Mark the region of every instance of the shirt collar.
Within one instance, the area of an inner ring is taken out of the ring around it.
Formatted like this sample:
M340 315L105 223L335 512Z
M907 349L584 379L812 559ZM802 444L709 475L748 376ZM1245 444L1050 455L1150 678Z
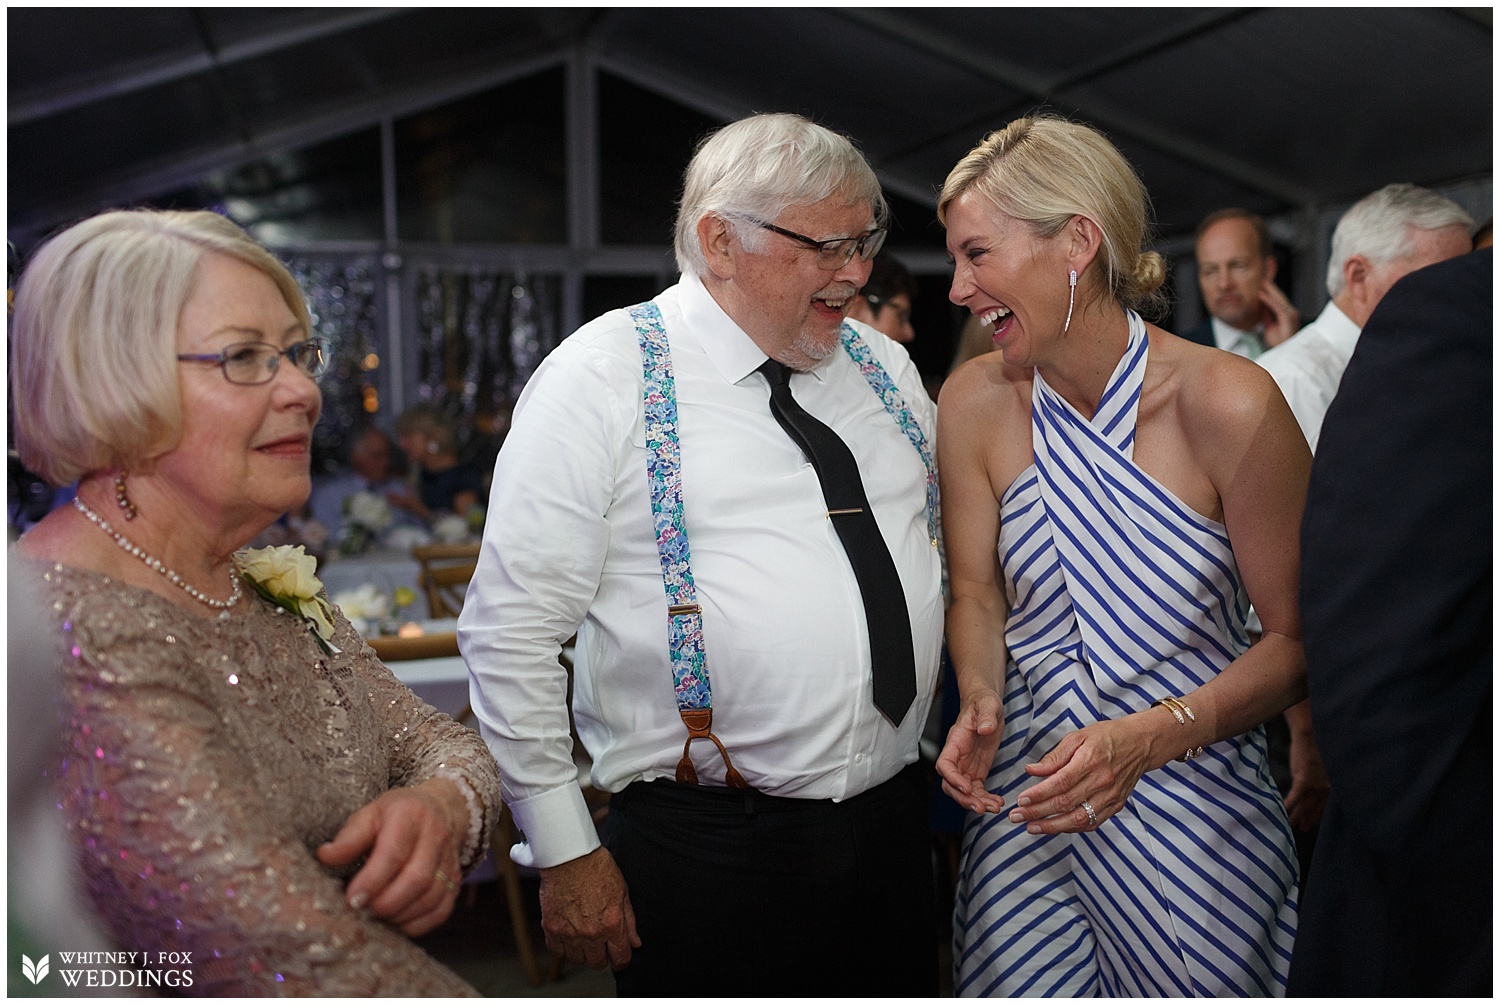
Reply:
M687 327L699 342L717 371L728 383L738 383L766 361L767 356L741 328L724 311L695 274L684 274L681 279L680 306Z
M1332 342L1352 348L1362 331L1331 299L1324 308L1315 322L1320 331Z
M759 368L769 358L740 326L725 312L696 275L684 274L680 282L679 303L685 324L697 339L717 371L728 383L737 384ZM819 381L823 381L822 370L829 360L823 360L810 371Z
M1243 331L1227 324L1216 317L1211 317L1211 323L1216 345L1221 349L1232 350L1246 337L1259 341L1259 331Z

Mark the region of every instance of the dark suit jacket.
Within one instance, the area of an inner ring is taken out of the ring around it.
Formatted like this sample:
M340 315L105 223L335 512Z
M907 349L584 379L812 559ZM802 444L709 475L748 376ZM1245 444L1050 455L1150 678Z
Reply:
M1492 673L1491 631L1492 251L1482 251L1415 272L1389 290L1365 327L1322 428L1302 531L1301 601L1314 727L1333 788L1301 912L1289 990L1290 995L1486 995L1491 989Z
M1211 318L1206 318L1200 324L1185 332L1180 333L1180 337L1210 347L1215 347L1216 343L1213 332Z

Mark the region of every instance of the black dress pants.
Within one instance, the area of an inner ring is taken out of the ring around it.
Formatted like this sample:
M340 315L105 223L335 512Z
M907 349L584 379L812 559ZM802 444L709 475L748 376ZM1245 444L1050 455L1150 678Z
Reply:
M616 977L619 996L831 996L836 995L935 996L938 990L931 861L926 822L926 799L920 765L912 765L884 784L843 802L773 797L751 791L683 785L665 780L633 784L611 799L607 844L627 883L642 945Z

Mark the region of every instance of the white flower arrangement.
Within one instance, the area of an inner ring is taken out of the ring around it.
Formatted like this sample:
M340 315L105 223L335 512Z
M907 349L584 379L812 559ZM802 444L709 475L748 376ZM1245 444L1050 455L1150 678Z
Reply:
M342 591L332 597L332 601L350 620L378 621L387 617L391 609L390 597L373 584L367 583L354 589Z
M347 498L344 505L349 522L359 524L374 534L379 534L390 527L394 519L389 502L381 495L368 491L361 491Z
M324 587L316 575L316 559L306 553L302 545L291 546L283 545L243 551L236 556L240 573L256 592L274 604L304 619L324 649L331 654L339 651L330 643L334 633L333 614L328 602L320 594Z
M468 521L462 516L450 513L442 516L432 523L432 534L437 541L447 544L454 544L462 542L468 538L470 530Z
M382 540L385 547L395 551L407 552L414 547L427 545L432 543L432 535L423 528L409 525L394 528L386 534Z
M342 506L346 519L339 533L338 548L341 554L356 555L365 551L393 522L393 516L389 502L380 494L368 491L360 491L345 498Z
M343 591L332 597L332 601L345 615L362 635L373 625L378 625L415 601L417 597L415 591L408 587L399 587L391 595L371 583L366 583L354 589Z

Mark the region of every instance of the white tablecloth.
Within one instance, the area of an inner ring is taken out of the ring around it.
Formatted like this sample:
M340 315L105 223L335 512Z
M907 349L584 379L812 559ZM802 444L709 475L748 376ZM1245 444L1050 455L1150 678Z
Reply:
M430 705L454 717L469 704L469 679L466 666L461 656L435 659L395 661L387 664L388 668L415 693Z

